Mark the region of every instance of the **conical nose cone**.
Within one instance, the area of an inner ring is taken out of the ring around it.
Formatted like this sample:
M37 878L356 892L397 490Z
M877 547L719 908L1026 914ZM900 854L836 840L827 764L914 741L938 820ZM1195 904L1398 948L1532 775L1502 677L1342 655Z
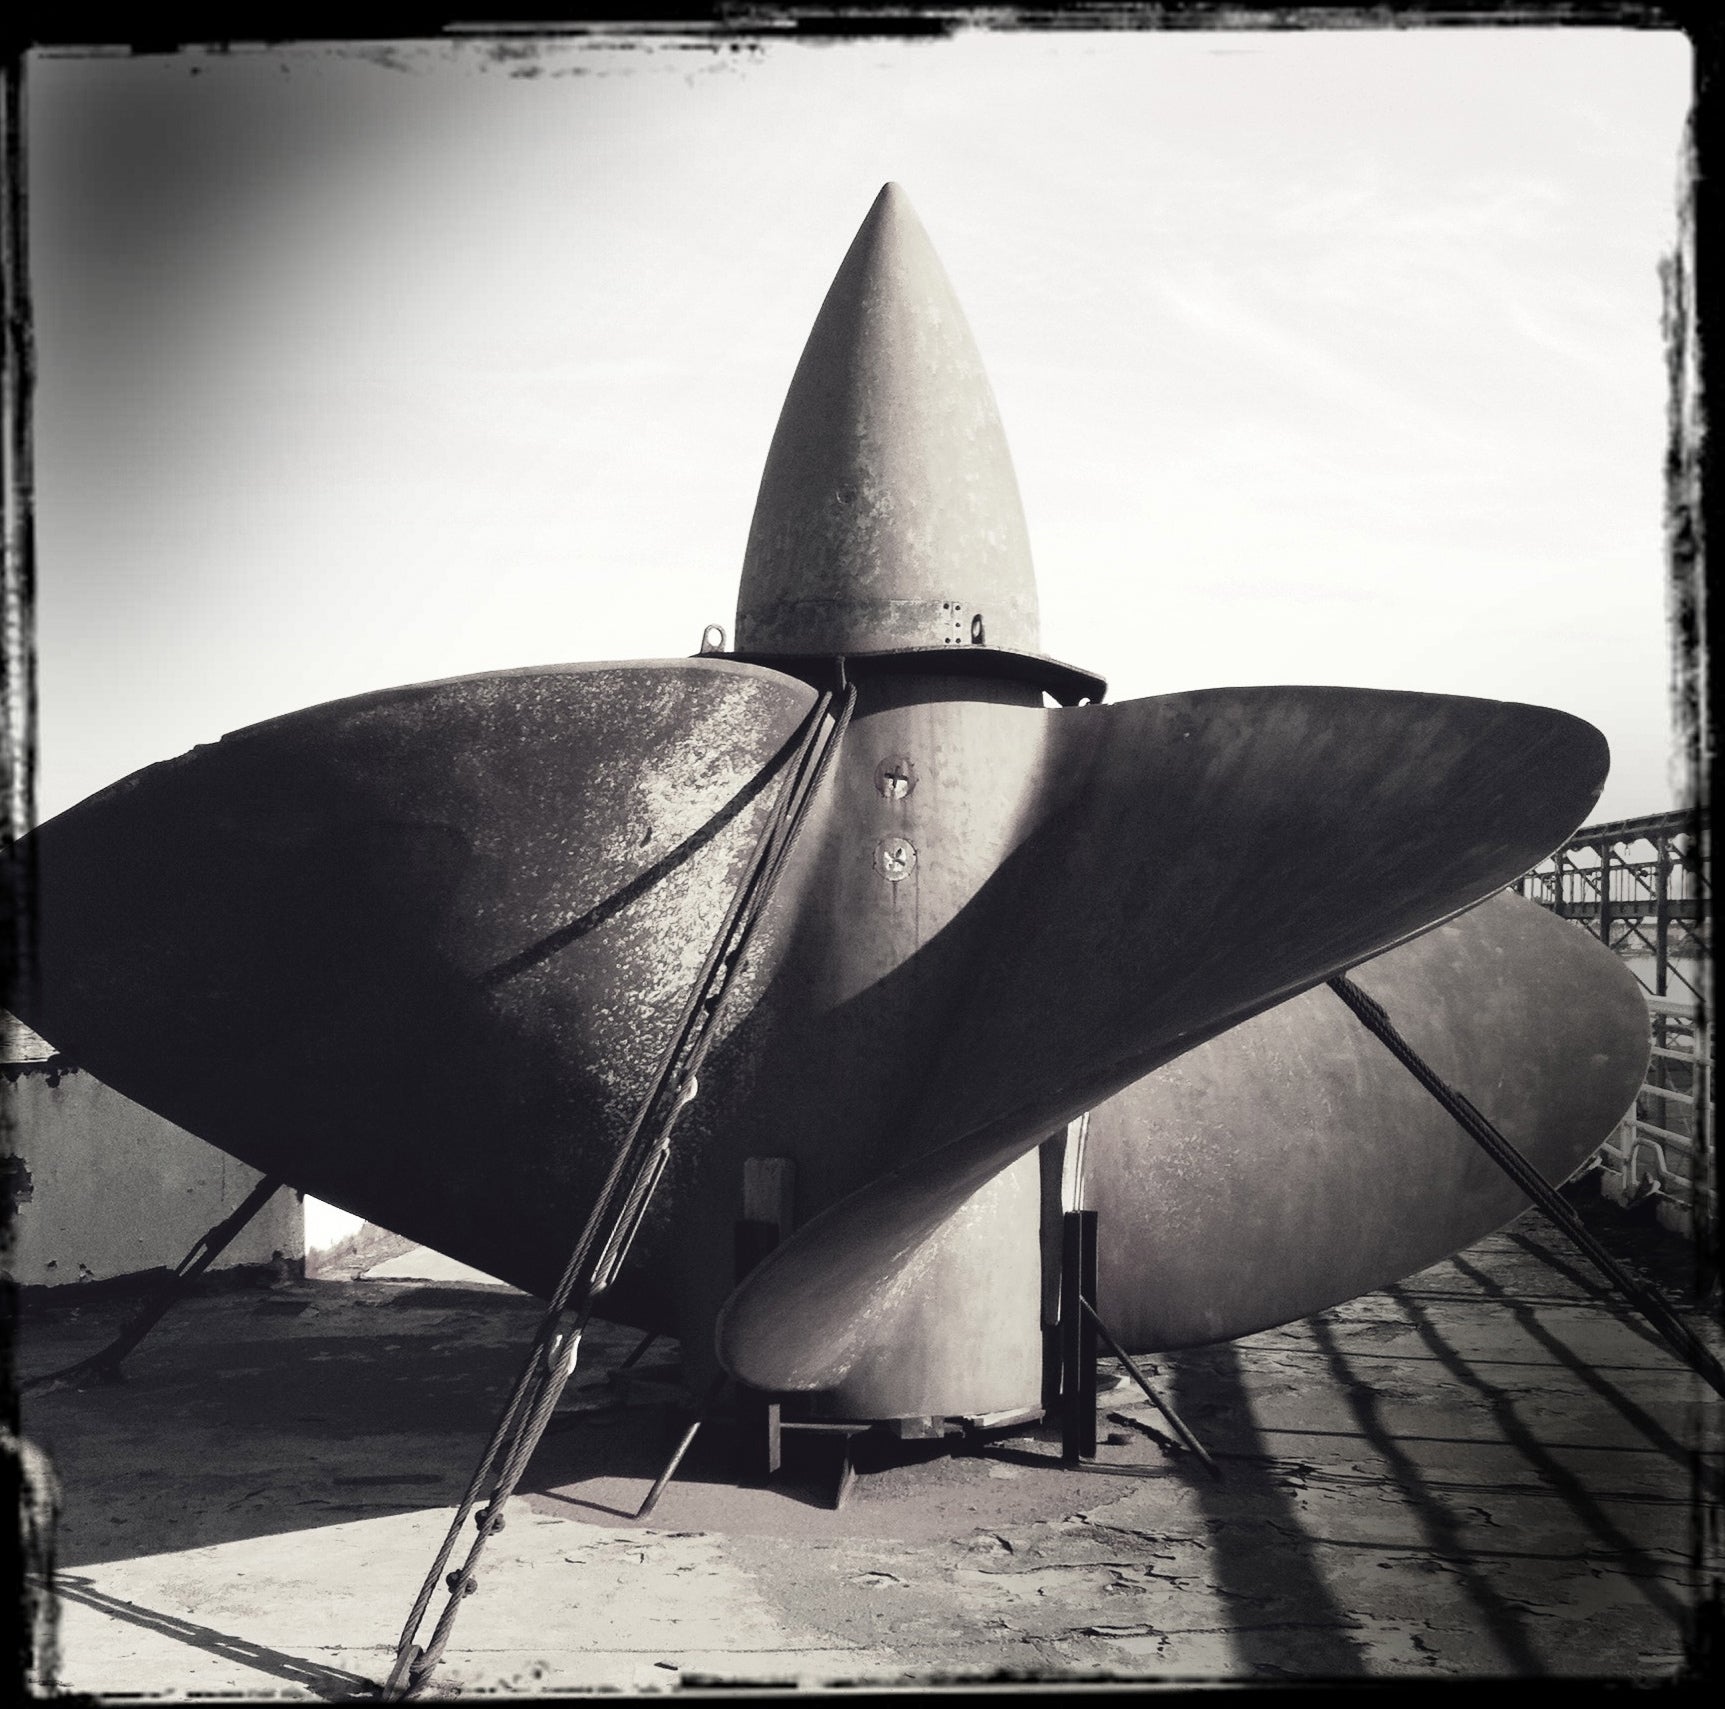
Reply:
M737 617L737 648L752 653L856 653L912 647L986 645L1034 653L1039 646L1035 589L1022 507L994 396L953 290L903 190L889 182L878 195L830 288L794 375L768 455L744 559Z

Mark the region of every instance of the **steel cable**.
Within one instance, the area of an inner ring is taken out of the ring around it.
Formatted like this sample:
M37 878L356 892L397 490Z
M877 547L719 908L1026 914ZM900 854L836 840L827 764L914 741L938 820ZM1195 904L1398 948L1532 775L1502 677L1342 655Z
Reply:
M437 1588L438 1580L491 1474L498 1455L513 1438L521 1415L543 1372L546 1353L557 1334L559 1321L616 1189L635 1150L637 1138L659 1098L679 1054L740 912L747 904L779 838L779 821L788 809L832 695L823 693L812 711L774 807L761 828L744 875L733 896L634 1117L621 1142L534 1337L507 1404L476 1469L406 1621L391 1682L393 1688ZM498 1530L489 1513L481 1521L482 1537ZM476 1564L471 1554L466 1568Z
M667 1160L672 1130L688 1101L754 932L771 899L855 708L856 688L845 681L842 659L836 665L845 699L824 740L818 740L835 692L823 691L810 714L802 741L652 1078L622 1141L534 1338L509 1400L403 1628L384 1695L394 1699L417 1691L440 1660L462 1599L476 1588L476 1568L486 1540L503 1526L502 1507L514 1492L575 1365L582 1333L596 1301L621 1267ZM477 1532L462 1567L447 1575L448 1600L424 1649L414 1642L454 1546L489 1483ZM582 1274L588 1278L572 1324L560 1328ZM660 1111L668 1088L675 1086L668 1110ZM502 1467L491 1476L501 1451Z
M1720 1394L1725 1396L1725 1367L1657 1295L1636 1281L1596 1239L1573 1209L1504 1135L1463 1095L1447 1085L1404 1040L1379 1004L1345 976L1337 975L1328 984L1369 1031L1374 1034L1534 1203L1549 1217L1644 1316L1669 1348Z

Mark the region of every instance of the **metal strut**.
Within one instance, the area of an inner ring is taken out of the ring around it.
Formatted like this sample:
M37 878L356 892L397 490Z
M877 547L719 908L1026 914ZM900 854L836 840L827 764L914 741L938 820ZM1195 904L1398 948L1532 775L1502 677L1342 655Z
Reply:
M715 1378L706 1395L675 1446L671 1455L644 1498L635 1515L637 1522L650 1516L702 1427L711 1415L724 1390L731 1381L727 1373L721 1372Z
M809 716L801 744L640 1106L619 1148L537 1330L518 1379L404 1626L382 1697L391 1701L415 1694L439 1662L462 1600L477 1589L476 1568L486 1540L504 1527L503 1507L513 1493L576 1366L580 1337L597 1301L619 1271L666 1165L674 1123L697 1092L697 1076L755 928L764 914L856 705L856 690L838 659L840 709L826 728L836 690L823 690ZM446 1575L448 1598L426 1645L418 1646L418 1632L470 1513L478 1531L461 1566Z
M1403 1039L1379 1004L1342 974L1327 982L1360 1021L1380 1040L1459 1124L1646 1318L1670 1349L1719 1393L1725 1396L1725 1367L1661 1298L1633 1278L1592 1235L1579 1216L1522 1154L1466 1097L1447 1085Z
M285 1183L278 1177L263 1177L236 1209L202 1236L108 1346L67 1368L20 1383L19 1392L45 1391L72 1386L90 1376L108 1383L121 1381L120 1364L188 1290L191 1282L204 1272Z
M1173 1430L1180 1443L1197 1457L1214 1477L1221 1479L1221 1468L1170 1404L1163 1399L1149 1383L1137 1365L1105 1325L1090 1300L1081 1296L1079 1304L1101 1338L1145 1396L1158 1410Z

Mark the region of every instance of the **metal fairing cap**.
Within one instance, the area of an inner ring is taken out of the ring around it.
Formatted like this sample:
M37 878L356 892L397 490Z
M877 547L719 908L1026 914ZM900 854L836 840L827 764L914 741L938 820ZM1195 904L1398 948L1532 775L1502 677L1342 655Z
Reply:
M889 184L866 219L819 314L771 445L742 574L738 657L536 667L384 691L290 714L134 775L39 829L37 975L16 1003L23 1019L114 1088L265 1171L538 1294L553 1291L778 800L838 654L859 696L723 1010L637 1241L602 1310L680 1336L692 1379L719 1366L764 1389L813 1391L836 1417L973 1416L1038 1404L1042 1363L1039 1144L1090 1111L1087 1195L1100 1216L1099 1301L1134 1351L1239 1335L1390 1281L1468 1243L1520 1209L1321 982L1349 968L1549 1177L1563 1178L1603 1140L1630 1100L1648 1052L1646 1008L1617 958L1521 900L1494 895L1570 834L1596 800L1608 763L1600 733L1559 711L1475 699L1322 687L1226 688L1077 707L1095 679L1040 658L1025 523L991 392L946 280L902 192ZM794 1232L738 1287L734 1239L747 1160L762 1156L794 1167Z
M890 183L881 190L832 283L795 372L768 454L743 562L737 612L737 649L744 654L864 654L908 648L988 646L1034 654L1039 646L1037 600L1019 491L991 386L951 286L903 189Z

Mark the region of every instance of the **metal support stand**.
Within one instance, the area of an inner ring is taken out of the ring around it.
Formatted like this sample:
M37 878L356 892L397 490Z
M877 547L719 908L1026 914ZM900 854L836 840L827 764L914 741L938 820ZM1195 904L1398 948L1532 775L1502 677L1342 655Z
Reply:
M716 1406L730 1378L722 1372L714 1381L701 1405L679 1439L669 1459L644 1498L635 1515L637 1520L645 1519L652 1513L665 1489L673 1477L700 1430Z
M795 1173L789 1158L752 1157L745 1160L743 1175L743 1216L733 1224L734 1276L739 1283L774 1249L789 1228ZM744 1477L764 1481L781 1469L781 1404L774 1398L734 1384L736 1410L741 1433ZM716 1379L636 1513L637 1520L649 1517L699 1432L716 1408L729 1380L722 1374Z
M775 1396L739 1383L734 1388L737 1423L741 1481L765 1482L780 1470L782 1458L782 1406ZM778 1221L746 1216L734 1224L734 1276L739 1285L780 1242Z
M1097 1288L1097 1211L1078 1211L1065 1213L1062 1222L1059 1328L1063 1462L1071 1464L1097 1455L1096 1417L1098 1392L1096 1364L1098 1335L1142 1392L1168 1422L1180 1443L1196 1456L1214 1476L1220 1477L1219 1467L1184 1421L1158 1394L1101 1319L1093 1303Z
M1157 1408L1182 1444L1199 1458L1214 1477L1221 1478L1220 1467L1172 1407L1156 1393L1133 1360L1124 1350L1101 1320L1089 1298L1085 1296L1080 1303L1090 1323L1149 1401Z
M1096 1454L1096 1335L1093 1317L1085 1312L1083 1302L1096 1292L1096 1211L1074 1211L1063 1216L1060 1325L1062 1364L1062 1458L1068 1465Z
M1038 1146L1040 1200L1039 1215L1041 1370L1040 1409L1044 1416L1052 1416L1059 1407L1063 1361L1060 1321L1064 1194L1069 1130L1062 1129Z
M1725 1397L1725 1367L1658 1296L1631 1277L1591 1234L1574 1210L1505 1137L1465 1097L1446 1084L1401 1037L1381 1006L1343 975L1330 979L1329 985L1369 1031L1382 1042L1467 1133L1646 1318L1670 1349L1720 1394Z
M76 1385L89 1378L108 1383L124 1380L119 1366L175 1304L185 1297L190 1288L285 1183L278 1177L264 1177L231 1214L204 1234L107 1347L63 1370L34 1378L19 1385L19 1392L43 1392Z
M659 1331L648 1331L625 1358L611 1375L613 1380L620 1378L633 1368L659 1338Z

